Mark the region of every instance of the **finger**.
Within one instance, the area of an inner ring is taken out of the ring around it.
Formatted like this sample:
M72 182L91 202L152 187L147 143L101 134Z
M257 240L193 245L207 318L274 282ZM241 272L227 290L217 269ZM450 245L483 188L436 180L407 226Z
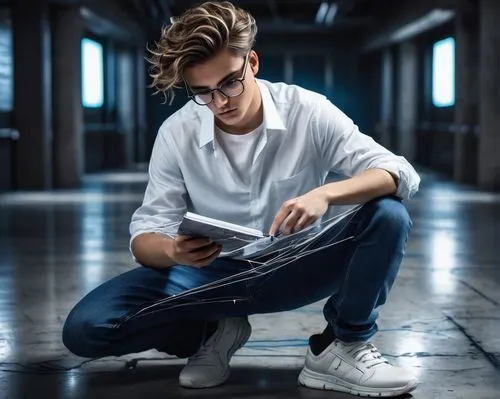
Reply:
M199 249L199 248L213 244L213 241L207 238L190 238L192 239L177 241L177 247L183 251L188 252Z
M318 218L315 216L310 216L305 213L304 213L300 219L299 219L295 225L295 229L294 232L298 231L303 230L308 227L315 222Z
M213 263L217 258L220 254L222 250L222 246L217 246L215 252L208 256L198 260L193 263L197 267L202 267L207 266Z
M303 213L297 210L293 210L290 214L285 221L284 229L283 230L285 235L289 234L294 231L294 228L296 224L302 215Z
M282 224L290 213L289 205L287 205L283 204L282 206L275 217L270 229L269 234L270 235L275 236Z
M176 241L184 241L189 239L193 237L186 235L182 234L178 234L175 238Z
M175 239L178 242L183 242L190 241L190 240L202 238L203 237L197 237L188 235L180 234L176 236Z
M311 218L305 213L303 213L301 217L298 220L293 228L293 232L297 232L305 228L308 224Z
M218 251L219 250L221 246L214 243L210 245L210 246L202 248L196 251L191 252L189 255L193 257L191 258L196 261L200 261L204 259L208 258Z
M310 218L306 221L302 227L302 229L308 228L310 226L318 219L316 218L312 217Z
M222 246L220 246L218 250L218 251L215 252L211 257L207 259L207 264L212 264L219 256L222 251Z
M215 243L187 252L183 253L187 256L192 260L197 261L201 259L203 259L211 255L213 252L217 250L218 246L216 243Z
M195 242L199 240L209 240L210 242L210 238L206 237L197 236L181 235L177 235L175 238L175 240L179 243L191 242Z

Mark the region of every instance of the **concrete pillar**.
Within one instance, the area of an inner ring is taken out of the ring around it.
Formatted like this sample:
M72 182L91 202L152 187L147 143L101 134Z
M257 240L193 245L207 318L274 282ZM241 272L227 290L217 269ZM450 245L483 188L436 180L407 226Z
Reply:
M135 107L136 103L134 98L138 89L136 85L134 62L135 60L135 51L129 48L117 49L117 95L116 99L118 123L120 131L123 135L125 151L124 150L125 159L123 160L125 168L132 166L134 155L133 157L134 132L136 125L136 119L137 115Z
M136 70L137 92L135 98L136 100L137 122L135 134L136 134L135 150L135 161L139 163L147 163L149 159L149 155L147 152L146 140L147 136L147 125L146 102L146 92L145 88L148 84L144 59L145 58L144 49L141 47L136 50L135 56L136 62L135 61Z
M417 123L417 107L418 95L417 91L418 73L418 60L417 47L413 41L407 41L399 45L399 49L398 70L399 68L397 87L398 87L397 102L397 117L396 121L398 140L398 146L395 150L401 155L405 156L409 161L413 160L416 154L416 139L415 139Z
M17 188L23 190L39 190L50 189L52 185L51 114L51 79L50 28L48 18L48 8L44 0L16 0L11 3L13 31L14 61L14 127L20 132L20 137L17 147Z
M500 190L500 71L500 0L480 0L480 7L480 93L480 127L479 160L479 186L485 189Z
M394 92L393 88L394 84L394 61L392 52L390 48L383 49L381 60L382 65L381 68L381 91L380 89L381 96L380 101L381 105L380 110L380 141L382 145L388 148L392 148L391 136L392 138L391 131L394 126L394 98L393 94Z
M461 0L458 5L455 27L456 57L456 98L454 119L455 129L453 177L456 182L474 184L477 178L477 139L475 133L475 127L478 122L478 115L479 91L477 82L479 78L479 31L477 3L472 0Z
M83 32L83 25L80 13L79 7L75 5L55 7L52 12L53 80L53 123L54 135L53 146L54 156L54 186L58 188L72 188L80 185L83 168L84 147L83 142L83 110L81 98L81 40Z

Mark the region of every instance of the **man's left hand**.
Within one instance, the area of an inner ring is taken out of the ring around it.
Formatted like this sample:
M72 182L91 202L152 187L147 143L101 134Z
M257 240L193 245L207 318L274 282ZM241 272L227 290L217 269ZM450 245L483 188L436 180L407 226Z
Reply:
M272 224L269 234L273 236L277 233L282 225L284 235L297 232L309 226L324 215L328 208L329 204L326 195L319 190L315 189L301 196L294 198L283 203Z

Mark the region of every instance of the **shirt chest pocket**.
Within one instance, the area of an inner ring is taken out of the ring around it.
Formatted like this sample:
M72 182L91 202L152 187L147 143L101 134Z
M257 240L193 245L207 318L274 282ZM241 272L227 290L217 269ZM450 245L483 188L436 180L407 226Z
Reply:
M276 212L283 202L302 195L319 186L319 180L314 174L313 170L306 168L287 178L276 180L271 183L271 187L270 194L271 198L270 205L276 208Z

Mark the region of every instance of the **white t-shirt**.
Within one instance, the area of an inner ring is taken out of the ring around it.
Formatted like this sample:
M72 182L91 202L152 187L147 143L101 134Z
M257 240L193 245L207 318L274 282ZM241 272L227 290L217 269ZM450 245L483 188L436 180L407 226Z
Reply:
M245 134L233 134L225 132L217 126L214 125L216 137L224 152L231 166L235 171L244 184L250 184L251 178L251 172L256 148L261 134L264 128L263 122L257 129Z

